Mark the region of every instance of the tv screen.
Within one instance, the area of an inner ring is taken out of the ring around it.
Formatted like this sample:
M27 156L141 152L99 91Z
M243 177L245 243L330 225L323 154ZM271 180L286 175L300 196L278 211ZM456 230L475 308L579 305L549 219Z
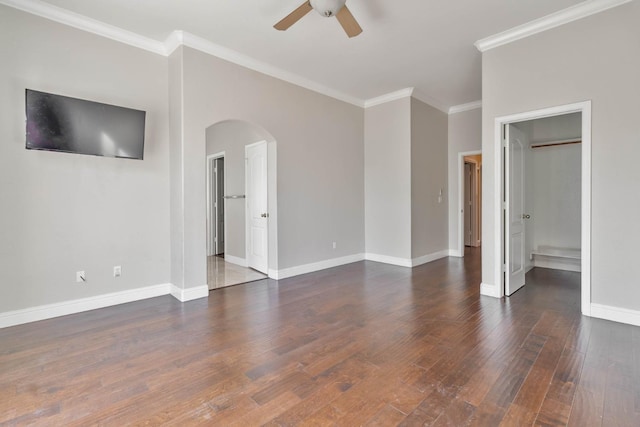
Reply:
M121 158L143 159L145 123L146 112L127 108L53 94L26 89L26 149L55 151Z

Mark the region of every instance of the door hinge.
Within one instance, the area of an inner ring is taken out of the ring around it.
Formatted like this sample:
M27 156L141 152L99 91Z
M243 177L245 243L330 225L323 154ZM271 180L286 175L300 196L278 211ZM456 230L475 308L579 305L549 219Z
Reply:
M507 265L506 264L502 264L502 272L506 273L507 269Z

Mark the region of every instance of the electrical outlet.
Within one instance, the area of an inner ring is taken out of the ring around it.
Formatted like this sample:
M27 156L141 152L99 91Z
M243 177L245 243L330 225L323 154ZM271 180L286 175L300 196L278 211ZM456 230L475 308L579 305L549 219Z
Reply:
M116 277L120 277L122 273L121 270L121 266L114 266L113 271L113 276Z
M333 242L332 246L334 250L335 248L336 250L337 245L336 242Z
M77 272L76 273L76 282L78 283L82 283L86 282L86 278L85 273L84 271L79 271Z

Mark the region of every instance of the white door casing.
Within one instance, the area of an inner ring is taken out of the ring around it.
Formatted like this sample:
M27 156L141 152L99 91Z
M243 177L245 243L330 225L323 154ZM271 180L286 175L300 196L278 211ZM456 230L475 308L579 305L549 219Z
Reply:
M581 184L582 189L581 193L581 313L586 316L591 316L591 197L591 157L591 145L592 108L591 100L561 105L497 117L494 120L494 134L493 179L485 185L492 194L497 195L493 199L493 214L491 219L492 223L487 232L483 228L483 233L490 233L493 229L504 233L503 220L503 198L497 196L503 193L503 152L501 148L503 143L502 129L506 124L543 118L573 113L581 113L582 117ZM505 290L502 271L505 236L501 234L489 250L493 252L493 278L495 282L485 282L483 271L483 282L481 286L481 294L501 298Z
M247 244L246 253L248 266L263 273L268 274L268 228L269 218L267 191L267 142L264 141L245 146L246 168L246 200Z
M506 230L505 261L506 270L505 281L505 295L511 295L525 284L525 226L524 169L525 163L524 158L527 141L525 134L513 125L507 125L505 131L505 139L506 143L505 156L505 197L506 219L505 224Z
M216 160L225 156L225 152L218 153L206 156L206 196L207 238L207 256L215 255L216 249L216 244L215 240L216 232L216 210L214 204L216 200L216 186L214 169ZM225 232L226 226L223 232Z
M215 210L215 237L215 256L225 252L225 210L224 187L225 176L224 167L224 157L220 157L215 160L214 175L215 173L215 186L214 190L215 198L214 206Z
M472 229L471 220L472 209L471 202L471 163L465 163L464 174L464 204L463 208L464 212L464 242L465 246L471 246L471 227Z

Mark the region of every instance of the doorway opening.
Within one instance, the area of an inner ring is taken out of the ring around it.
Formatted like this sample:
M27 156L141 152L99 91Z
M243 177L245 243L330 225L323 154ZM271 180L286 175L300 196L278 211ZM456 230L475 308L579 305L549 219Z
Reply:
M501 295L509 296L526 284L526 272L536 267L549 268L581 272L581 312L590 316L590 237L590 202L591 102L584 102L503 117L496 119L496 196L496 209L501 235L496 254L496 272L501 281Z
M225 245L225 211L224 207L225 203L224 158L224 152L207 156L207 256L218 256L224 259Z
M481 245L482 211L482 151L458 152L458 204L459 208L458 225L458 240L459 256L463 257L468 248L479 248Z
M464 204L463 208L464 218L464 245L467 247L480 247L481 243L481 177L482 155L464 156Z
M277 225L275 159L275 142L271 136L258 126L240 120L228 120L213 125L206 129L207 167L207 278L210 290L267 278L276 269L277 251Z

